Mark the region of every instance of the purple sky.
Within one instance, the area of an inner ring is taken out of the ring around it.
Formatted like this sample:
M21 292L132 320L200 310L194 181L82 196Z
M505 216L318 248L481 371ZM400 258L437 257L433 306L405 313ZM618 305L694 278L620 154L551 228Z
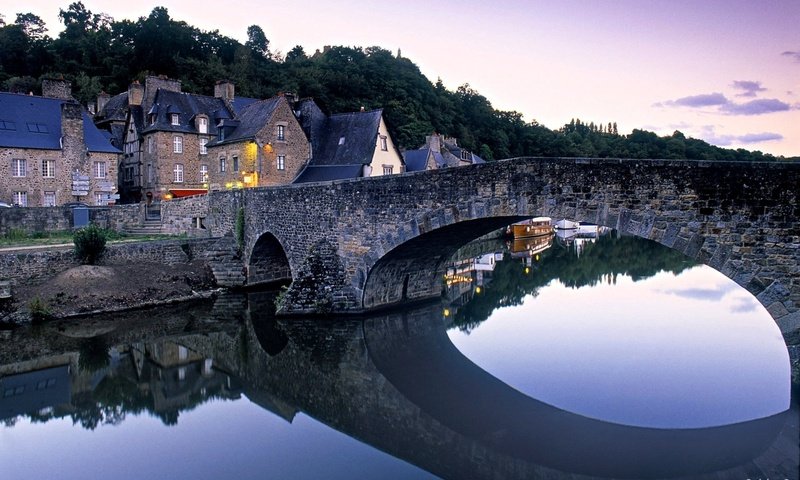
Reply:
M171 16L206 30L219 29L223 34L245 41L247 25L257 24L265 30L273 50L284 52L299 44L310 54L326 45L380 46L412 59L432 82L439 78L451 89L468 82L499 109L520 111L528 121L534 120L555 129L575 118L598 123L617 122L622 134L639 127L669 135L675 130L726 147L740 147L788 156L800 155L800 1L689 0L543 1L420 1L389 2L300 0L285 2L251 0L222 2L205 0L185 1L167 0L150 4L85 0L84 4L95 13L106 12L116 19L145 17L157 5L167 6ZM32 12L44 18L54 36L59 31L58 10L67 6L70 0L32 0L21 5L0 7L8 22L19 12Z

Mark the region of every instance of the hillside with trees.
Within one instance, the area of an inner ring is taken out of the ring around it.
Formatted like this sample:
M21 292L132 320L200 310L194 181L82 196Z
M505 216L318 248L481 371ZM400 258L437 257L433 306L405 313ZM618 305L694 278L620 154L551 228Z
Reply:
M440 80L431 83L412 61L379 47L357 47L333 46L309 55L300 45L283 54L271 50L267 34L256 24L247 28L247 41L243 44L216 31L204 31L171 17L166 7L158 7L136 21L114 19L89 10L79 1L58 12L65 29L55 38L48 37L45 23L33 13L19 13L15 19L0 19L0 83L5 91L39 94L42 76L62 76L72 82L74 96L84 104L90 104L102 90L113 95L126 90L132 80L143 80L146 75L164 75L181 80L184 91L212 95L214 82L225 79L235 82L237 95L265 99L279 92L293 92L302 97L312 97L327 113L383 108L391 133L401 148L417 148L432 131L458 138L461 145L488 160L521 156L559 156L731 160L786 160L756 151L725 149L683 135L679 130L664 138L642 129L620 136L615 122L589 123L576 119L554 131L534 121L525 121L519 112L495 110L489 100L466 84L453 91L445 88Z

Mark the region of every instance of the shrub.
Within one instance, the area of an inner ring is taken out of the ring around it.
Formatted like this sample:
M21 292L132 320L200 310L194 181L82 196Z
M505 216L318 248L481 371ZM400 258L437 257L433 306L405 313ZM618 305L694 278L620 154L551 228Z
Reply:
M103 254L107 240L109 234L103 229L93 224L74 232L73 241L75 245L75 254L81 262L91 265L95 263Z
M30 313L32 322L37 323L43 322L52 319L53 315L51 310L48 304L37 296L31 300L28 306Z

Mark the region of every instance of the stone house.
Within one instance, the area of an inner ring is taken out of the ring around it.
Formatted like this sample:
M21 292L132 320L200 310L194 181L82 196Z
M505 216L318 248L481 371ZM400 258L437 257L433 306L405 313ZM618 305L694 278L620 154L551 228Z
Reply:
M247 187L281 185L291 183L305 166L310 156L309 142L296 117L289 99L284 94L265 100L254 102L241 109L234 119L223 119L217 129L217 137L209 142L207 146L210 163L205 166L205 170L211 190Z
M94 122L111 133L123 152L120 167L120 192L123 203L166 199L208 192L211 166L207 145L219 135L219 125L233 120L237 111L256 100L236 96L233 84L228 82L217 82L214 97L181 92L181 82L163 77L147 76L144 86L134 81L129 87L128 91L111 98L98 96L98 112Z
M462 166L485 162L481 157L458 145L457 139L440 135L435 133L426 137L426 141L424 145L418 149L405 151L403 155L408 171L419 171L449 167Z
M405 169L405 163L389 134L381 109L326 116L311 99L305 99L295 104L296 114L311 143L311 159L295 182L300 183L375 176L403 173Z
M65 80L45 79L42 86L43 93L41 97L0 92L0 201L21 206L54 206L77 200L92 205L106 205L115 201L117 189L117 166L120 150L112 145L109 138L96 128L86 110L71 96L71 84Z

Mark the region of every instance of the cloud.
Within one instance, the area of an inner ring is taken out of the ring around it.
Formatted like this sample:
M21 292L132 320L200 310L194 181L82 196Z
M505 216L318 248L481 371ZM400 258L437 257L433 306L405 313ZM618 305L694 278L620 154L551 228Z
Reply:
M761 133L751 133L743 135L736 137L737 140L742 143L757 143L769 141L782 140L784 139L783 135L778 133L766 132Z
M772 132L752 133L748 133L743 135L721 135L717 134L714 126L710 125L702 126L697 136L702 139L711 144L722 147L726 147L735 144L751 144L772 141L784 140L784 135Z
M729 102L720 106L720 111L727 114L734 115L758 115L778 112L791 110L793 108L789 104L776 99L759 99L740 104Z
M663 106L697 107L721 106L729 103L728 99L721 93L713 93L709 94L703 94L684 97L677 99L663 102L656 105Z
M788 56L794 58L795 61L800 62L800 51L786 51L781 54L784 56Z
M741 97L750 97L748 98L756 97L758 92L762 92L768 90L761 86L761 82L757 81L734 81L732 85L734 89L743 90L743 92L736 95L736 96Z

